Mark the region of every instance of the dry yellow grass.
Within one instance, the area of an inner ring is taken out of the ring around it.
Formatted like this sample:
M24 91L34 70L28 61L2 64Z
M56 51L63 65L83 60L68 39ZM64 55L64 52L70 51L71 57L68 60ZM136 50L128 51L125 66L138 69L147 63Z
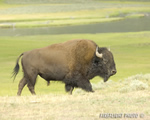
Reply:
M108 92L108 93L101 91L97 91L94 93L77 94L71 95L73 96L67 95L57 95L51 94L42 96L10 97L0 97L0 119L3 120L34 120L32 119L41 120L61 120L59 119L66 120L96 120L100 119L98 115L106 113L115 114L136 114L141 115L139 114L144 114L144 120L149 120L150 118L150 100L149 91L145 90L146 91L139 91L127 93L123 94L124 93L114 92ZM137 120L142 118L138 116ZM121 119L125 119L123 116Z
M129 82L127 85L125 81L119 82L109 82L105 84L99 84L99 89L94 86L96 90L95 93L89 93L78 90L77 90L72 94L74 95L62 94L54 94L31 96L25 96L19 97L15 96L11 97L10 96L0 97L0 120L56 120L96 120L103 119L101 120L108 119L113 119L109 116L105 117L107 118L102 118L101 119L102 115L115 115L111 117L113 117L116 115L122 115L121 118L117 118L117 120L129 120L127 119L136 120L149 120L150 118L150 94L149 90L150 90L149 86L144 88L145 89L139 89L139 88L124 92L119 92L120 88L132 83L131 79L138 79L145 84L150 82L150 79L146 76L149 76L149 73L142 78L141 75L137 75L126 79L125 80ZM128 118L131 117L136 117L130 115L137 115L136 118ZM145 80L147 81L149 82L145 82ZM136 86L140 84L135 85Z

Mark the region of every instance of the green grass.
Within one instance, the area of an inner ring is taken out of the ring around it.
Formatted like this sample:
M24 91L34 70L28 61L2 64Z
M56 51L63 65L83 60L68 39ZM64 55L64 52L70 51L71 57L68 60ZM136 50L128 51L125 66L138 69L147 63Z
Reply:
M88 34L56 35L38 36L10 37L0 37L0 96L4 96L8 95L11 96L16 95L18 83L22 76L22 74L21 69L14 83L12 81L11 74L17 58L22 52L50 45L51 44L58 43L73 39L90 39L95 41L100 47L105 46L110 47L111 51L113 52L116 64L117 70L118 71L116 75L110 78L111 79L115 81L125 78L132 75L143 73L143 74L148 73L149 73L150 63L149 65L150 53L150 48L149 50L150 44L149 40L150 38L150 32L137 32L133 33L118 33L96 34ZM36 90L37 94L60 93L60 94L65 93L64 88L64 84L57 82L52 83L48 88L46 85L46 81L40 78L39 78L36 86ZM90 81L96 83L102 80L101 78L97 77ZM23 95L31 95L26 87L23 91Z

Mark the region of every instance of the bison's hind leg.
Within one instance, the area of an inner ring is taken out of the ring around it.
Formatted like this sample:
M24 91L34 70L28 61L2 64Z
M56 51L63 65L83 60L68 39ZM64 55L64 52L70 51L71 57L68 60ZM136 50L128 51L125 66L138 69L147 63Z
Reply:
M27 80L25 76L20 80L18 87L18 90L17 95L20 96L22 91L24 87L27 83Z
M28 88L32 95L36 95L34 88L34 84L33 86L31 82L28 82L27 87L28 85Z
M32 74L32 76L28 76L28 81L27 85L29 89L29 91L30 91L32 95L36 95L34 88L35 86L37 75L38 74Z

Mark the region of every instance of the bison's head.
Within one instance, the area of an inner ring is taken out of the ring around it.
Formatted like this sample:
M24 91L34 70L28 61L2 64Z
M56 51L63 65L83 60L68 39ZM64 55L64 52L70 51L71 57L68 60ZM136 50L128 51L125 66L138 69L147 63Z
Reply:
M116 74L117 70L116 72L116 68L113 56L111 52L106 48L101 48L97 47L96 50L95 54L96 56L95 62L97 65L96 64L97 68L97 72L98 72L100 73L96 73L103 78L104 78L104 82L106 82L109 78L111 76L115 74Z

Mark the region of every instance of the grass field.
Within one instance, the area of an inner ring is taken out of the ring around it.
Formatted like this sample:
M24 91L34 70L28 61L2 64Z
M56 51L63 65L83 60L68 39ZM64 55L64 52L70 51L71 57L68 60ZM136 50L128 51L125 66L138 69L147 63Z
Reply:
M138 74L140 75L133 76L125 79L119 82L108 81L106 84L102 83L97 84L93 84L94 88L96 89L95 93L90 93L84 92L80 90L76 90L73 95L68 95L52 94L32 96L25 96L19 97L15 96L11 96L0 97L0 120L30 120L34 119L41 120L61 120L59 119L66 120L102 120L109 119L126 120L130 119L137 120L150 120L150 99L149 92L150 88L147 87L148 83L150 86L150 74L144 74L146 75ZM117 118L114 116L118 116Z
M19 36L10 37L8 36L0 36L0 120L61 120L104 120L108 118L102 118L102 115L106 114L123 115L117 120L126 120L130 119L135 120L150 120L150 61L150 31L143 31L139 32L114 33L92 34L74 34L52 35ZM76 88L71 96L64 92L64 84L60 82L51 82L51 85L47 87L46 81L39 77L35 89L37 96L31 96L31 95L27 87L24 88L21 97L16 96L19 81L22 77L22 69L18 74L15 81L11 78L13 69L15 65L17 57L23 52L57 43L63 42L72 39L89 39L93 40L101 47L103 46L110 47L115 59L117 70L117 74L110 78L108 82L104 83L100 77L96 77L90 81L95 91L94 93L88 93ZM109 22L113 20L120 20L135 17L142 17L150 13L150 0L80 0L36 0L36 5L34 0L0 0L0 27L4 27L0 29L4 29L7 27L12 27L12 23L17 27L35 27L59 25L65 25L88 24L98 22ZM114 118L107 117L110 119L116 119ZM138 118L132 118L136 116Z
M0 108L0 119L3 120L31 120L35 119L40 120L61 120L59 119L66 120L103 120L108 119L108 118L99 118L100 114L122 114L122 118L115 118L118 120L130 120L128 119L137 120L149 120L150 118L150 107L149 109L150 100L148 90L143 90L145 91L128 92L128 93L121 94L117 92L109 92L105 93L102 91L98 91L93 94L89 93L72 95L73 96L63 95L57 95L51 94L39 96L17 97L0 97L1 102L0 103L1 107ZM133 114L138 115L137 118L129 118L132 116L129 114ZM109 118L109 120L113 118Z

